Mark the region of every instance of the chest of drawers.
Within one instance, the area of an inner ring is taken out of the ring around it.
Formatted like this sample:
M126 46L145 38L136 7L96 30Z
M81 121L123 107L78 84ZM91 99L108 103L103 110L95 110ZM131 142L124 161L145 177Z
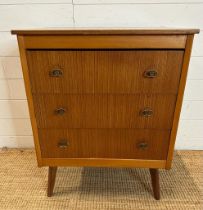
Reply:
M178 29L174 30L142 29L68 29L66 30L13 30L12 34L17 34L25 84L36 150L38 166L49 166L48 187L48 196L52 195L58 166L86 166L109 167L136 167L149 168L151 176L155 199L160 199L158 168L170 169L171 165L177 129L193 38L194 34L200 32L195 29Z

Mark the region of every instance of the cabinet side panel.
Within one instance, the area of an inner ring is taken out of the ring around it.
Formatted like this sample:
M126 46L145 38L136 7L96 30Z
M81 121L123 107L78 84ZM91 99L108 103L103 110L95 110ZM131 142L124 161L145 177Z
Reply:
M30 80L28 72L29 71L28 68L26 54L26 49L24 43L24 37L22 36L18 36L18 42L20 54L21 63L22 67L24 80L26 93L27 97L29 110L31 121L34 138L35 148L37 157L38 165L38 166L42 166L42 163L41 154L39 142L38 135L38 131L37 126L34 109L33 102L33 101L30 84Z
M178 126L180 115L180 113L182 105L184 92L187 76L188 69L190 58L192 46L194 35L188 35L186 43L186 46L183 60L182 71L180 80L178 94L175 109L174 116L171 133L170 140L169 148L166 165L166 169L170 169L171 167L174 149L174 148L176 137Z

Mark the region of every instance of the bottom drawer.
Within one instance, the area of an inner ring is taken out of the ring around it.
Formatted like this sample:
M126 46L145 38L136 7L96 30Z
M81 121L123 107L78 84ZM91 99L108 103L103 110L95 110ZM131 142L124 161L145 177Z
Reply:
M44 158L98 158L133 159L143 159L162 160L166 159L168 148L170 131L165 130L125 129L58 129L54 130L44 129L39 129L39 137L42 156Z

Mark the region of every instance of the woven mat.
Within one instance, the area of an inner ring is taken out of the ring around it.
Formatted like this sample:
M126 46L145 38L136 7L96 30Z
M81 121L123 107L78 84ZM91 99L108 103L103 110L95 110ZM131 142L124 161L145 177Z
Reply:
M135 169L125 168L121 169L109 168L59 168L56 179L54 192L54 196L50 198L46 197L47 181L47 168L38 168L36 163L35 152L32 150L9 150L5 151L0 151L0 209L4 210L9 209L21 210L24 209L45 209L92 210L148 210L159 210L170 209L177 210L182 209L186 210L195 209L203 209L201 193L203 189L203 165L202 163L203 151L179 151L175 153L172 169L168 171L164 170L160 170L161 200L159 201L154 200L152 193L149 173L148 169Z

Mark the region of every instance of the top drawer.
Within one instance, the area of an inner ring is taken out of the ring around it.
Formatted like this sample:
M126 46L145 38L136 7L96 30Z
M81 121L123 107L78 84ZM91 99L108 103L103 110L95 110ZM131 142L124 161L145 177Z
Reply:
M177 93L184 50L28 50L27 53L32 92L36 93L98 93Z

